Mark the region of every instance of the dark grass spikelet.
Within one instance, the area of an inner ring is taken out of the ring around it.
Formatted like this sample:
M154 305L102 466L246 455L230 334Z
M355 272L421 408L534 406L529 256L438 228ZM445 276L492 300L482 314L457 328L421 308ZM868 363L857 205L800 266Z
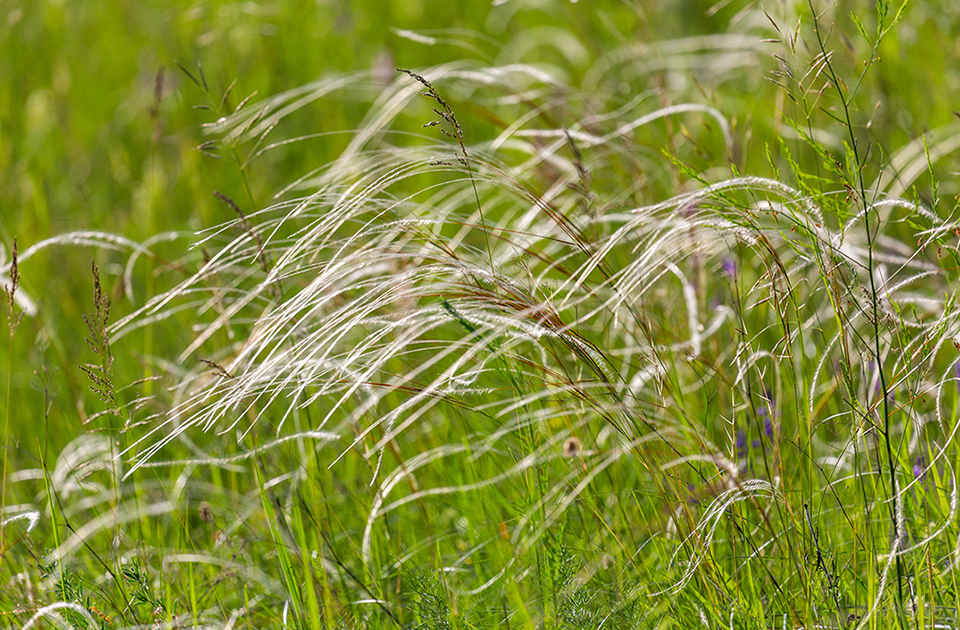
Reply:
M9 330L10 338L12 338L23 317L23 311L16 313L15 302L15 294L19 287L20 275L18 265L18 251L17 240L14 238L12 250L12 257L10 265L10 282L9 286L5 292L7 296Z
M426 87L420 94L437 102L441 109L431 108L439 117L450 125L454 131L453 133L441 128L441 133L457 141L462 154L458 159L463 165L467 166L468 155L466 150L462 128L453 110L439 94L432 84L424 77L410 70L396 67L396 71L406 74ZM435 120L424 124L423 127L431 127L439 125L440 121Z
M198 358L198 361L205 364L210 367L215 371L217 375L222 377L226 379L233 379L234 375L230 374L223 366L211 360L203 358Z
M454 133L441 128L441 133L456 140L461 151L456 160L467 170L477 207L488 254L488 260L491 272L495 271L493 257L489 242L489 232L474 174L464 140L464 134L460 123L453 110L426 78L408 69L396 68L397 71L406 74L421 84L426 88L419 93L439 104L440 109L432 108L435 113L453 129ZM431 127L440 125L440 121L435 120L424 124L422 127ZM443 163L443 160L434 163Z
M101 359L99 364L87 364L79 367L91 379L91 388L109 408L105 412L120 416L120 412L116 400L115 388L111 377L113 358L111 353L107 328L109 319L110 301L103 290L97 265L93 261L91 265L94 282L94 311L91 315L84 314L83 318L87 326L90 335L87 339L90 348Z
M163 122L160 116L160 109L163 98L165 75L165 66L161 64L155 76L154 87L154 96L153 103L148 109L148 114L151 120L155 124L151 141L155 145L159 143L161 139L163 131Z
M94 281L94 313L89 316L85 314L83 317L91 336L87 340L92 350L106 361L112 361L109 346L107 328L111 303L103 290L99 274L99 269L96 264L92 263L91 268Z
M240 227L257 243L257 260L261 269L265 274L269 274L271 265L266 256L263 238L253 225L239 206L232 198L218 191L214 191L214 196L219 200L231 208L237 215L240 220ZM282 296L278 283L271 283L271 292L277 300Z

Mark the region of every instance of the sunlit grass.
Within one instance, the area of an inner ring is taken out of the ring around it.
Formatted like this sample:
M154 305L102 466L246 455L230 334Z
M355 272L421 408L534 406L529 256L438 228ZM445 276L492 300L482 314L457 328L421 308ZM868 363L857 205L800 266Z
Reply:
M225 99L193 65L181 70L192 98L215 110L197 146L233 173L235 187L209 186L202 195L232 219L194 232L167 225L151 240L77 231L19 249L22 274L51 252L92 245L111 264L95 267L84 363L73 390L92 385L97 403L48 449L50 428L22 443L5 481L3 573L13 586L2 598L18 623L67 626L524 627L952 627L956 626L958 349L956 177L949 164L959 130L945 125L909 142L876 119L891 88L873 83L887 39L917 26L886 3L858 29L828 7L789 4L739 13L722 34L613 46L584 64L573 32L538 45L565 51L565 61L481 58L400 71L385 85L374 71L336 75L218 112ZM357 125L344 132L308 127L314 102L364 103ZM336 157L277 177L275 156L335 140ZM34 413L48 427L54 386L43 378ZM30 303L10 298L13 318Z

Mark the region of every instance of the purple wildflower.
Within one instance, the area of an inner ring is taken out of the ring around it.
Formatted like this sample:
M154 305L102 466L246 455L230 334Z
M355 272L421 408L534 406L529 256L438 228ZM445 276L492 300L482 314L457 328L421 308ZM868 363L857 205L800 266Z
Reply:
M736 432L736 441L737 457L741 459L747 457L747 437L746 432L741 429Z
M731 257L725 257L721 264L722 270L725 275L729 277L734 277L737 273L737 265L735 260Z
M922 456L918 456L915 461L913 467L913 473L915 478L921 478L924 474L925 465L925 461Z

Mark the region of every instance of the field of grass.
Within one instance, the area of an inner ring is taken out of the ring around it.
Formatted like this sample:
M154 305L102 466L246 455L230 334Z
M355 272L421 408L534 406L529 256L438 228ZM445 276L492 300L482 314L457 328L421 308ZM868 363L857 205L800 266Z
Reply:
M958 628L960 511L960 304L960 5L947 1L499 0L495 2L202 1L191 4L0 2L0 269L9 317L0 349L3 450L0 536L0 626L20 628Z

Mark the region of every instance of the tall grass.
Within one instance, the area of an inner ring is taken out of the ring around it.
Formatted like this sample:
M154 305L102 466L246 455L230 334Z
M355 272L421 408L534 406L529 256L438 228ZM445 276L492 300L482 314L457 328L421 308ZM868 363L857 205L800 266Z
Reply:
M384 88L362 74L334 76L247 106L210 124L203 150L232 156L243 171L260 156L320 137L277 137L306 104L348 90L373 102L337 160L292 179L261 209L250 190L214 193L237 217L200 235L192 251L163 267L173 286L104 328L99 356L144 328L191 330L181 355L165 364L174 384L163 414L147 415L133 395L124 427L65 450L46 483L63 520L89 519L43 558L60 580L59 598L84 604L66 622L98 625L80 588L66 589L64 559L114 538L99 586L113 580L124 599L111 604L128 625L214 622L326 627L956 627L958 406L960 402L957 209L939 195L944 159L957 147L957 127L940 128L890 154L871 130L877 98L870 76L904 9L880 1L875 15L838 34L832 9L799 2L745 14L728 35L618 48L600 57L577 87L543 65L460 62L402 71ZM720 97L727 82L773 95L770 108L753 113L763 144ZM135 245L125 271L161 258L151 246ZM760 40L774 53L769 88L744 76L772 64ZM163 543L124 547L122 530ZM106 465L121 434L124 470ZM84 479L92 465L106 478L94 489ZM101 235L76 235L58 241L107 240ZM638 77L653 87L632 93Z

